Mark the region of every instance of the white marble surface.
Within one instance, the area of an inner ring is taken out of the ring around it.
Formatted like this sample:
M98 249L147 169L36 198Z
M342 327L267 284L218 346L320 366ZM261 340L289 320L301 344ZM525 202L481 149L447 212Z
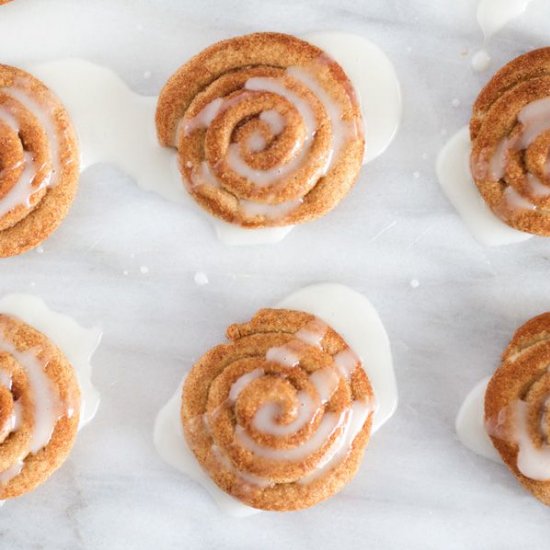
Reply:
M95 358L95 382L104 397L97 418L81 433L69 461L48 483L24 498L6 504L0 512L0 548L334 548L547 548L550 529L547 510L524 492L505 469L462 448L454 433L454 417L463 398L479 379L491 373L506 342L520 322L550 307L547 277L550 259L547 243L540 238L496 249L477 244L441 193L434 174L435 156L448 135L466 122L472 100L489 75L472 73L469 56L481 46L482 36L475 19L476 2L309 0L266 3L249 1L17 0L0 8L0 47L2 62L25 65L69 55L82 56L115 69L136 91L155 94L171 71L193 53L214 40L253 30L279 30L296 33L331 28L363 33L383 47L395 64L403 85L404 117L401 131L387 153L365 168L353 193L327 218L296 229L279 245L249 248L227 248L217 242L205 218L137 189L124 174L108 166L93 166L83 176L77 201L65 224L44 246L43 252L1 261L0 292L32 292L41 295L54 309L74 315L82 325L102 325L106 336ZM239 521L220 514L207 493L164 463L156 454L151 440L154 417L194 360L207 348L221 340L224 328L306 284L326 280L339 281L365 293L377 308L391 338L401 401L396 416L373 439L358 477L339 496L308 511L282 515L268 513ZM550 30L547 0L534 0L525 15L494 36L488 47L495 67L521 52L547 43ZM193 279L199 270L207 275L210 283L199 287Z

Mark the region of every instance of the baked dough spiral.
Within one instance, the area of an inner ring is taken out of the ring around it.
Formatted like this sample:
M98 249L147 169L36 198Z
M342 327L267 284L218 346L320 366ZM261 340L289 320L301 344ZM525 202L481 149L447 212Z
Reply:
M32 490L47 479L65 460L74 442L79 424L80 394L78 383L72 367L59 349L55 346L41 333L14 317L0 314L0 500L19 496Z
M59 101L47 87L31 75L19 69L0 64L0 257L17 255L37 245L48 237L58 226L66 215L76 193L79 173L79 156L76 135L66 111Z
M495 214L512 227L526 232L550 237L550 48L542 48L523 55L513 60L497 72L481 92L474 105L470 128L472 141L471 168L475 182L483 198Z
M347 194L357 177L362 163L364 143L360 108L351 83L341 67L319 48L292 36L274 33L256 33L217 43L195 56L171 77L160 94L156 118L158 135L161 145L177 148L180 171L188 191L198 203L210 213L229 222L247 227L281 226L303 222L322 216L331 209Z
M184 383L181 416L187 442L201 465L220 488L247 504L260 509L285 511L309 507L333 495L352 479L359 466L370 435L375 402L372 388L360 361L339 334L322 321L307 313L278 309L263 309L249 322L228 327L227 333L230 343L217 346L204 355L193 368Z
M522 484L537 498L550 506L550 313L545 313L530 320L517 330L503 355L502 363L489 382L485 397L485 418L487 430L495 447L506 464Z

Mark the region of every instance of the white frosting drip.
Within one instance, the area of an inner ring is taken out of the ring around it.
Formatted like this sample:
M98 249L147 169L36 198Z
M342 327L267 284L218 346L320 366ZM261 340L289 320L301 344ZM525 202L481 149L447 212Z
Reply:
M262 215L270 219L280 219L289 214L302 204L303 200L302 199L298 199L276 204L269 204L256 202L245 200L241 200L240 203L241 210L248 216L253 217L253 216Z
M378 406L374 413L373 432L389 419L395 410L397 403L396 387L387 335L375 310L365 297L346 287L335 284L319 284L302 289L281 302L276 307L305 311L321 319L336 330L357 353L368 375L377 397ZM154 439L156 448L163 459L171 465L201 483L226 513L238 516L254 514L258 511L243 504L219 489L202 469L185 442L180 416L181 400L181 386L173 397L159 413L155 422ZM348 411L352 416L346 437L354 440L355 426L362 426L361 415L368 415L371 410L361 412L362 404L356 401ZM283 425L273 422L278 411L268 408L265 413L258 410L260 420L253 421L262 423L257 427L267 432L271 429L284 430ZM338 449L350 449L346 439L342 439L338 447L331 446L324 457L326 466L333 455L335 461L341 460ZM352 371L353 358L351 354L335 356L335 361L345 366L348 372ZM298 410L300 422L308 423L309 418ZM294 419L292 429L298 429L298 422ZM298 395L298 399L303 399L303 395ZM274 404L265 404L266 408Z
M21 471L24 458L28 455L36 453L48 444L50 440L58 420L64 413L56 388L46 374L44 365L36 356L36 351L31 350L23 352L18 351L10 342L5 339L4 335L0 331L0 351L5 352L12 356L15 360L25 371L33 399L33 405L34 409L33 416L34 421L30 440L21 455L17 466L0 473L0 483L7 483Z
M287 163L267 170L257 170L252 168L241 158L239 144L230 144L228 150L227 161L232 170L239 174L260 187L271 185L293 173L303 165L305 158L311 147L311 141L317 129L316 119L310 104L294 92L286 87L282 81L273 78L259 77L254 77L245 82L245 89L256 91L267 91L285 98L296 108L304 123L306 134L304 144L298 144L295 153ZM269 114L268 119L274 119L273 115Z
M322 404L327 403L340 383L339 371L332 367L319 369L310 374L309 379L315 388L317 393L318 394Z
M439 182L445 194L462 218L467 227L476 239L484 245L495 246L519 242L529 239L532 235L511 228L492 212L481 196L472 178L470 166L471 145L468 128L464 127L451 138L438 155L436 169Z
M256 369L243 375L238 380L234 382L230 390L229 395L229 402L235 402L243 389L252 381L264 375L263 369Z
M31 153L24 152L24 170L16 183L3 198L0 199L0 217L2 217L16 207L21 205L30 206L31 195L47 185L47 180L43 181L39 186L33 188L33 182L36 175L36 170ZM14 167L9 168L12 170L18 167ZM3 173L0 173L1 178Z
M12 378L10 374L6 371L2 370L0 370L0 385L4 386L5 387L9 390L11 390L12 386Z
M283 116L275 109L264 111L260 114L260 119L268 124L273 135L277 136L282 133L285 127L285 120Z
M288 367L293 367L299 364L300 360L299 354L289 345L284 345L282 346L272 347L267 351L266 355L266 359L269 361L275 362Z
M56 185L59 176L61 171L60 160L59 141L54 120L54 111L40 104L23 89L27 86L26 81L16 81L13 87L7 88L2 88L2 92L16 100L28 110L39 122L46 134L50 153L50 157L52 164L52 176L48 184L52 186Z
M546 481L550 480L550 446L545 444L538 448L533 443L528 428L528 404L522 400L518 400L515 405L516 419L516 441L519 447L517 459L517 466L520 472L527 477L534 480Z
M237 425L235 429L235 436L241 445L256 455L270 460L279 461L298 461L303 460L314 453L318 452L335 431L338 428L346 422L348 413L347 409L340 415L333 413L325 413L317 429L312 436L303 443L298 446L286 449L278 449L266 447L255 442L246 432L242 426Z
M525 149L531 145L538 136L550 129L550 98L546 97L532 102L523 107L518 116L518 120L522 125L521 137L518 143L519 149Z
M191 134L195 129L202 128L208 128L221 109L224 102L223 98L217 98L206 105L196 116L189 120L184 118L182 121L184 125L183 127L184 135L187 136Z
M332 143L330 159L325 168L325 173L329 171L333 160L339 152L342 147L349 139L358 137L357 129L354 125L354 122L347 122L342 119L343 114L341 108L323 88L318 81L310 72L298 67L290 67L286 72L303 84L308 87L321 102L328 115L331 125L331 131Z
M299 482L303 484L311 482L320 477L329 470L343 460L349 451L354 440L361 430L369 415L373 410L372 406L368 403L363 401L354 401L348 411L348 417L342 433L322 458L314 471L302 478Z
M327 325L320 320L316 320L309 323L304 327L295 333L294 337L297 339L302 341L311 346L321 348L321 343L327 331Z
M526 198L519 194L514 187L510 186L504 190L503 195L504 203L512 210L535 210L536 206L530 201Z
M355 369L359 364L360 361L356 354L349 348L337 353L334 358L334 362L335 366L339 369L341 374L345 379L349 379Z
M250 150L254 152L258 152L264 150L266 146L266 141L262 134L258 132L253 132L250 136L247 142L247 145Z
M511 151L525 150L536 140L538 136L550 129L550 98L544 98L532 102L523 107L517 117L522 126L520 134L512 138L508 137L504 138L497 146L493 155L489 162L490 176L492 180L497 181L504 177L510 150Z
M522 474L531 479L545 481L550 479L550 446L545 444L539 448L533 444L528 428L528 403L518 399L510 408L501 411L496 422L495 433L498 437L499 425L505 420L505 416L512 413L515 421L515 430L514 439L518 446L517 467ZM502 464L500 456L494 447L488 434L484 419L484 402L487 385L489 381L489 377L479 382L468 395L461 407L456 419L456 431L461 442L472 451L479 455Z
M294 420L287 424L283 424L276 421L280 413L280 406L276 403L267 403L261 406L257 411L253 419L253 426L259 431L265 434L276 436L287 436L297 432L310 422L316 410L315 403L309 395L305 392L297 392L296 397L297 404L296 411L296 416Z
M527 179L527 183L529 188L529 192L535 197L542 198L550 196L550 187L542 183L536 176L529 172L526 177Z

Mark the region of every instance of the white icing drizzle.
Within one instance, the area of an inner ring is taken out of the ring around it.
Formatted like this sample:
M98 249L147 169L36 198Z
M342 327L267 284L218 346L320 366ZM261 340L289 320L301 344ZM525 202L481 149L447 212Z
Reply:
M539 448L534 445L528 430L528 403L522 400L515 401L508 407L500 411L497 418L486 424L484 420L484 400L489 376L478 383L467 396L457 415L456 424L456 431L461 442L473 452L498 463L502 463L500 456L491 442L488 431L495 437L502 437L501 428L507 420L508 415L512 415L515 422L513 440L518 445L517 466L522 474L531 479L545 481L550 479L550 445L544 444ZM546 420L542 416L541 423Z
M235 436L241 445L252 452L256 455L270 460L279 461L298 461L306 458L319 450L339 427L345 424L348 413L346 409L342 414L329 413L325 413L317 429L312 436L303 443L298 446L286 449L278 449L266 447L255 442L246 432L242 426L237 425L235 429Z
M13 408L12 412L2 425L0 425L0 443L4 441L8 435L15 431L20 426L22 411L20 403L16 401L13 404ZM12 376L6 371L0 369L0 385L7 389L10 392L12 388Z
M258 409L253 419L253 425L258 431L275 436L287 436L297 432L309 423L314 415L315 411L315 403L308 393L304 392L297 392L296 397L297 404L296 411L296 418L291 422L287 424L282 424L276 421L277 418L280 413L280 408L278 404L274 403L265 403Z
M0 483L7 483L21 471L24 459L27 455L36 453L49 443L57 422L66 412L63 407L56 389L44 370L46 365L42 364L36 355L36 349L23 352L18 351L6 338L0 331L0 351L5 352L12 356L15 360L25 371L33 398L33 423L30 440L22 453L16 466L5 471L0 474Z
M182 118L184 135L188 136L196 129L208 128L217 115L220 111L224 103L224 98L217 98L206 105L196 116L191 119Z
M240 204L241 210L251 217L259 215L262 215L270 219L280 219L289 214L302 204L303 199L298 199L276 204L269 204L256 202L245 200L240 200Z
M341 374L345 379L349 379L355 369L359 365L360 361L356 354L349 348L342 351L335 355L334 360L334 364L339 370Z
M527 184L530 192L533 196L540 198L544 198L550 196L550 187L544 184L533 174L529 172L526 176L527 180Z
M528 405L524 400L519 400L515 403L516 425L516 429L515 436L518 447L517 466L519 471L528 478L535 480L545 481L550 480L550 446L544 443L540 448L535 446L532 441L528 428Z
M273 347L268 350L266 354L266 359L273 362L278 363L284 366L291 367L297 366L299 364L300 360L299 354L293 349L291 345L287 344L281 346Z
M309 312L337 331L355 351L356 355L351 352L338 354L334 358L336 368L340 368L343 377L348 376L360 360L368 375L377 396L378 406L374 412L373 433L391 417L396 408L397 397L388 339L379 318L371 304L360 294L344 286L335 284L321 284L307 287L293 294L275 307ZM181 402L181 385L172 398L157 416L154 434L155 446L164 460L203 485L223 510L233 516L247 516L259 512L220 490L203 470L185 442L180 416ZM304 482L313 481L314 477L324 467L329 468L340 461L349 448L349 441L353 441L372 409L372 404L355 401L347 410L350 417L345 430L327 450L311 478L304 478ZM306 403L298 408L296 417L288 427L275 421L280 411L275 403L267 403L257 411L253 421L258 430L282 436L289 435L310 421L307 409L314 406ZM248 484L270 483L270 480L248 479ZM298 402L304 402L304 392L297 392Z
M263 187L275 185L302 167L310 151L313 139L318 128L316 116L309 101L290 89L283 79L267 77L252 77L244 84L244 90L241 94L227 98L218 98L209 103L196 115L189 119L184 117L179 125L183 125L185 137L200 128L207 128L215 119L218 114L252 93L269 92L285 99L294 106L303 121L305 129L305 139L295 143L289 160L283 164L264 170L252 168L241 155L241 146L237 143L229 143L225 159L230 169L258 187ZM338 105L307 70L297 67L289 67L285 73L307 88L322 103L331 125L331 143L325 163L317 168L317 172L310 176L311 181L315 182L329 171L334 159L346 141L352 137L357 136L357 129L353 124L342 120L342 110ZM281 219L299 207L303 200L299 198L278 204L271 204L241 199L238 204L244 214L251 217L264 216L271 220ZM207 184L217 188L222 186L209 167L203 160L199 172L193 171L190 177L190 187ZM274 135L279 135L285 129L285 119L275 108L260 113L259 119L267 123ZM262 151L267 143L260 133L256 132L251 135L247 143L254 152Z
M270 109L262 112L259 118L268 124L271 130L272 134L276 136L282 133L285 127L285 119L278 111L274 109Z
M263 369L256 369L243 375L233 383L229 393L229 400L231 403L236 401L239 395L244 388L252 381L264 375Z
M511 151L525 150L536 140L538 136L550 129L550 98L543 98L532 102L523 107L518 114L517 119L521 124L521 129L520 133L511 138L506 136L497 146L489 162L489 174L492 180L497 181L504 177L508 158Z
M342 433L336 438L342 445L331 444L329 459L322 460L323 464L333 464L337 456L344 457L351 446L353 438L349 442L345 433L359 433L369 414L375 410L375 406L362 402L365 415L359 415L364 421L358 428L349 429L353 418L357 419L358 415L353 414L354 401L351 407L343 410L340 414L325 412L315 432L308 440L296 447L282 449L270 448L259 444L238 424L235 430L235 436L239 443L258 456L277 461L293 461L302 460L314 453L318 452L337 429L341 427ZM296 419L288 425L282 425L276 422L281 410L277 403L269 403L260 408L260 417L256 414L253 421L256 428L270 435L287 435L302 428L307 422L311 422L321 406L329 401L339 385L342 375L341 370L334 365L316 370L309 375L309 380L316 390L317 402L313 401L305 392L297 392L298 405ZM294 334L294 339L285 345L270 348L266 354L266 359L292 368L300 363L300 353L292 347L295 341L313 341L314 347L320 347L320 343L327 329L327 324L316 318ZM340 362L349 355L340 355ZM237 382L241 388L242 376Z
M299 483L305 484L310 483L321 476L344 459L348 452L355 438L360 432L369 415L373 412L373 408L368 402L360 401L354 401L348 411L348 416L344 425L343 431L317 465L316 469L299 480Z
M21 205L30 206L31 195L47 185L44 181L38 187L33 187L33 182L36 175L36 170L31 153L24 152L24 169L15 185L9 191L0 201L0 217L4 216L16 207ZM15 170L19 166L10 167L9 170ZM3 170L0 174L1 179Z
M217 445L213 445L211 449L212 456L229 471L236 475L244 485L249 485L257 487L265 488L273 485L273 482L267 479L237 469L223 451Z
M316 319L295 333L294 337L298 340L302 341L309 345L316 347L321 348L321 343L328 329L327 325L320 320Z
M536 210L537 206L523 196L513 187L509 186L504 190L503 194L504 204L512 210Z
M0 201L0 218L19 205L30 205L31 196L42 189L55 186L61 171L59 147L59 141L53 118L54 112L43 104L38 103L26 90L31 86L26 80L20 78L15 81L13 86L1 88L0 91L16 101L36 118L46 134L52 167L52 172L41 180L39 185L33 186L34 181L37 171L32 154L27 152L24 153L24 169L18 181ZM0 113L0 119L8 125L13 131L18 133L20 129L17 121L13 114L7 108L1 108ZM19 166L9 167L4 170L13 170L19 168Z
M497 246L524 241L532 237L532 235L513 229L492 212L481 196L472 178L470 165L471 145L468 128L464 127L455 134L445 145L439 154L437 159L436 170L439 182L446 196L453 205L474 237L484 245Z

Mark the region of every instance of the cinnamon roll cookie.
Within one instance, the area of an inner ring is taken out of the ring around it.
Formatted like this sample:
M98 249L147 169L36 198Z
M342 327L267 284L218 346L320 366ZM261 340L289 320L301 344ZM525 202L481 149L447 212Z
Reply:
M228 222L248 228L291 225L318 218L334 208L354 184L362 164L364 141L360 108L351 83L341 67L319 48L292 36L274 33L256 33L219 42L200 53L180 68L169 80L160 94L156 116L158 137L161 145L177 149L180 172L187 190L199 205L211 214Z
M66 110L50 90L33 76L19 69L0 64L0 257L13 256L24 252L36 246L48 237L58 226L66 215L76 193L79 171L79 156L76 135Z
M80 410L80 390L74 370L62 352L43 334L13 316L0 313L0 500L16 497L32 490L45 481L66 459L74 443L79 424Z
M359 359L340 335L324 322L309 313L283 309L266 309L258 312L250 322L230 326L226 332L230 342L213 348L196 363L184 383L181 404L181 421L186 440L199 463L219 488L251 507L267 510L288 511L309 507L333 495L352 479L360 465L371 431L375 402L373 390Z
M550 505L550 313L545 313L530 320L517 330L503 355L502 363L489 381L485 395L485 425L493 444L505 463L525 488L544 504Z
M520 56L498 71L481 92L474 105L470 126L470 133L472 142L471 169L476 186L490 209L509 226L528 233L550 237L550 48L542 48Z

